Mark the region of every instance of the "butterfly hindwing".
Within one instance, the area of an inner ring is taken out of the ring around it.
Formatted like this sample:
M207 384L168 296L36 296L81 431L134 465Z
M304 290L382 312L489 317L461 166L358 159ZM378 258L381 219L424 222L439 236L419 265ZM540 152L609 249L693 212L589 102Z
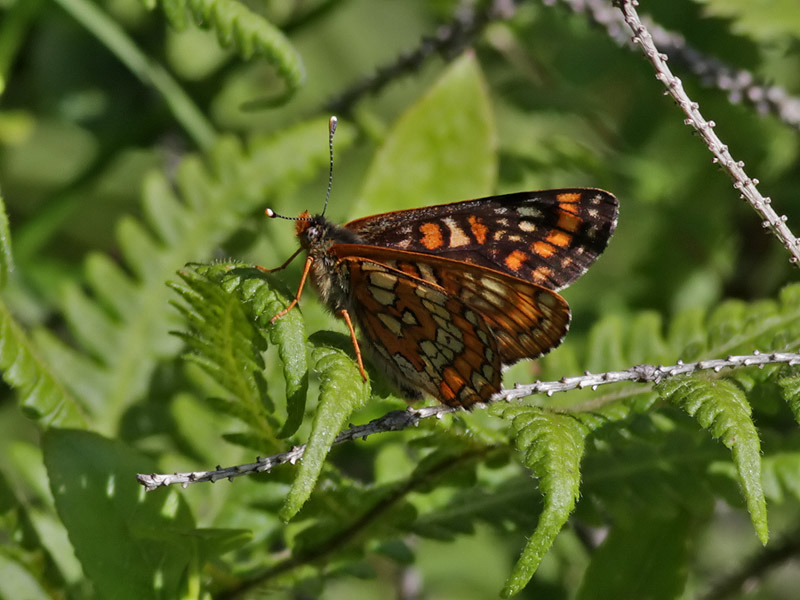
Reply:
M569 306L560 295L542 286L479 266L430 255L357 244L336 244L330 249L333 254L341 259L351 260L356 257L383 265L410 278L406 285L411 288L431 283L437 288L445 290L448 295L470 309L488 327L495 341L501 364L510 364L524 358L536 358L559 344L567 330L570 318ZM353 277L360 281L361 276L354 273L351 267L351 288L357 297L358 290ZM370 310L379 310L378 306L373 304Z
M386 213L355 220L343 226L360 238L361 243L439 256L487 267L556 290L563 288L583 274L605 248L616 226L617 202L614 196L602 190L586 188L569 188L516 193L454 203Z
M440 287L365 257L345 255L340 257L340 265L345 267L349 275L355 317L364 335L362 343L388 368L390 377L412 398L422 390L450 406L469 406L486 400L500 389L501 367L496 341L484 319L463 302Z

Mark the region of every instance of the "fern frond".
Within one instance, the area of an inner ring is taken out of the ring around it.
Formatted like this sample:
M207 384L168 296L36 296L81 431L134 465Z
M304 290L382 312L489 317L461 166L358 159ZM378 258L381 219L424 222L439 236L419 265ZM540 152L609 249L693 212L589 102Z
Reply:
M238 265L232 264L218 264L212 266L196 265L190 266L179 272L183 284L172 283L171 287L180 294L184 302L177 305L189 327L189 333L177 333L186 343L191 352L187 357L201 367L220 387L226 397L215 398L216 408L239 418L258 434L259 450L274 451L277 447L275 434L279 426L274 416L274 404L267 391L262 353L266 348L266 341L245 312L238 298L219 285L227 272Z
M56 425L60 427L84 427L88 424L82 409L76 400L65 388L46 361L40 357L37 350L23 330L16 322L4 304L0 303L0 369L4 381L11 387L17 390L21 410L30 417L39 421L45 426Z
M84 361L81 372L71 370L69 361L50 361L67 388L79 397L85 406L103 406L100 431L111 431L129 405L143 396L157 361L173 356L181 349L178 340L168 332L176 327L176 314L166 306L174 293L162 283L172 278L176 268L189 262L205 259L237 230L243 217L263 205L267 190L278 195L288 193L327 164L327 148L320 141L320 131L326 131L328 121L320 119L298 125L273 137L254 139L246 152L234 140L224 140L217 144L207 165L195 156L185 159L178 169L175 191L162 174L151 174L145 183L143 204L150 228L132 219L123 220L118 231L122 260L128 270L101 257L91 256L87 262L88 292L75 288L62 300L67 323L85 349L95 356L95 362ZM100 325L115 345L111 351L104 342L94 339L91 323ZM343 131L337 142L347 145L353 136ZM41 350L49 358L48 352L59 347L49 344Z
M780 377L777 382L781 389L783 396L792 412L796 422L800 423L800 375L796 374L796 370L790 374L787 374Z
M46 360L41 356L36 346L10 313L5 303L0 302L0 371L6 384L17 390L20 409L32 418L38 420L45 426L54 425L62 427L86 426L86 419L82 408L77 401L66 389ZM10 231L4 203L0 195L0 289L4 288L13 265Z
M305 413L306 397L308 386L308 366L306 348L306 332L304 322L299 311L291 311L273 323L271 318L289 305L289 295L275 285L271 277L266 280L263 271L250 268L240 268L230 271L221 282L229 292L236 291L240 300L250 316L262 331L269 331L269 342L277 347L279 357L282 365L285 384L286 406L287 417L277 437L284 438L293 435L301 424Z
M255 55L263 56L277 71L286 84L286 89L279 101L284 102L304 83L305 71L300 56L282 32L260 15L249 9L245 4L232 0L160 0L165 14L171 25L181 31L188 26L188 17L189 12L196 23L205 28L213 29L221 46L226 48L231 47L244 59L248 59ZM143 0L144 4L151 9L157 4L157 0Z
M511 422L511 435L525 465L538 480L544 504L536 529L529 539L504 587L502 595L508 597L519 592L530 580L575 506L580 490L580 469L585 447L585 438L590 429L578 419L573 416L546 411L536 407L522 406L499 406L493 411Z
M731 452L752 521L760 540L766 545L768 537L766 501L761 484L761 449L759 437L751 416L751 409L742 389L733 383L722 379L712 380L699 377L689 377L666 380L655 387L666 400L685 411L727 447Z
M192 351L188 357L212 377L229 396L209 399L213 408L242 420L252 431L247 434L230 434L225 439L265 452L275 451L277 438L293 434L303 419L308 382L305 331L299 311L292 311L272 325L269 319L288 304L288 296L272 288L262 271L235 263L219 263L212 265L191 265L179 273L185 284L171 285L183 297L184 303L178 306L189 327L189 333L179 333ZM277 347L286 380L287 418L279 433L274 415L274 403L266 390L262 353L267 347L265 336L268 330L271 343Z
M284 520L289 520L298 512L310 495L322 470L325 459L339 431L343 429L352 413L363 406L370 396L369 382L363 382L357 365L342 348L350 344L349 339L326 332L321 332L312 336L310 340L314 346L312 357L320 382L319 402L314 416L311 432L304 456L280 514Z

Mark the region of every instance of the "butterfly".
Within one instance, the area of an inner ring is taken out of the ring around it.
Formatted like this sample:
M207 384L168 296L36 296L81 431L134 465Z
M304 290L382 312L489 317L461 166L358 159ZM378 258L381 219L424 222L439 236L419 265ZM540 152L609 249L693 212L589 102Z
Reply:
M354 220L340 227L321 215L311 216L306 210L295 219L300 248L276 271L286 266L304 249L308 255L296 296L286 308L273 317L273 322L296 306L309 279L324 305L347 323L362 378L366 379L362 349L410 401L428 394L448 406L467 408L487 400L501 389L502 366L537 357L558 346L569 328L570 310L566 301L556 292L581 276L604 250L616 226L618 207L615 196L599 189L573 188L522 192L380 214ZM357 326L362 333L360 342L355 332ZM281 216L268 209L268 216Z

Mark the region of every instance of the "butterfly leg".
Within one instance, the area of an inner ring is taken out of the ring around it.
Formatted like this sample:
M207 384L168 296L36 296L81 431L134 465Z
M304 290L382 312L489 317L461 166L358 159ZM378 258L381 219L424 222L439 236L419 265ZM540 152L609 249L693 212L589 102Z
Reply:
M271 273L279 271L285 269L297 256L302 250L302 247L296 250L283 264L278 267L269 269L263 266L257 265L257 268L263 272L267 273Z
M339 313L345 321L348 327L354 348L359 369L363 381L367 382L367 375L363 363L361 351L349 313L346 309L342 309Z
M270 323L273 323L277 320L285 315L297 305L301 296L312 264L314 260L310 255L306 260L300 283L295 297L286 308L283 309L270 319ZM298 254L296 253L292 258ZM279 269L284 267L285 265L279 268Z

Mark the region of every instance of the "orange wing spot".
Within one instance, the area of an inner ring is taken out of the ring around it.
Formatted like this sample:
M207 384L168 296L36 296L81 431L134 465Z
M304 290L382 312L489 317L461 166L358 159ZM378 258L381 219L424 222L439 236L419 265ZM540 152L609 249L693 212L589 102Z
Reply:
M428 222L419 226L419 230L423 235L421 242L427 249L432 250L439 248L444 244L442 233L440 226L435 223Z
M581 218L574 214L564 210L560 210L557 225L558 228L571 233L575 233L582 222Z
M522 266L524 261L528 258L527 254L519 250L515 250L507 255L504 262L509 269L513 271L518 271ZM551 252L552 255L552 249Z
M482 223L479 218L473 215L468 218L470 225L472 235L474 236L478 244L485 244L488 232L488 227Z
M531 250L538 256L544 258L548 258L555 254L556 248L549 241L537 241L531 244Z
M573 236L566 232L558 230L553 230L544 240L555 246L562 248L568 247L571 241Z
M577 192L571 192L569 193L561 193L556 196L557 201L561 204L574 204L580 202L581 194Z

